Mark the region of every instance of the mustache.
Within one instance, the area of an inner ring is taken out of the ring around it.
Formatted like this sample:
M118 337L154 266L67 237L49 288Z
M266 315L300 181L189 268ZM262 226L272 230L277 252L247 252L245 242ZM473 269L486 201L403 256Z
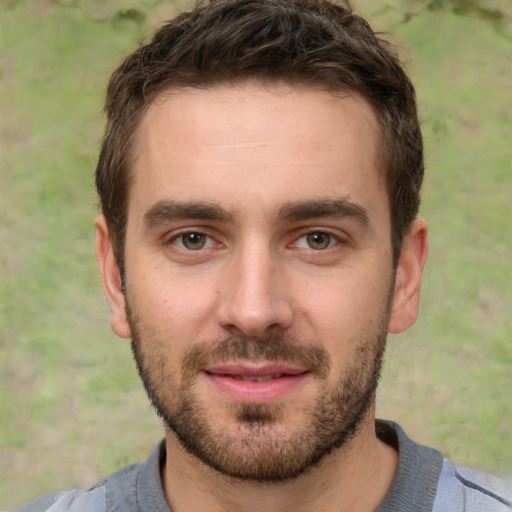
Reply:
M203 368L209 364L226 362L234 360L240 360L255 361L262 360L274 362L285 362L297 364L306 368L317 378L324 378L328 375L330 367L330 360L326 351L318 345L300 343L295 337L276 333L270 333L260 338L252 338L241 336L232 336L214 344L198 344L190 348L184 358L182 365L182 374L184 382L191 379Z

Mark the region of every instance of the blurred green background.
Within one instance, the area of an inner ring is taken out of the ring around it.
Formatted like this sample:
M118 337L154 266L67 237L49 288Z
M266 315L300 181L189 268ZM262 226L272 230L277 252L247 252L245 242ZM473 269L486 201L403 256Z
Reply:
M191 3L153 0L0 0L0 509L7 509L49 489L84 485L127 464L145 458L163 432L149 406L134 369L128 343L115 338L109 328L108 309L102 295L93 254L93 223L97 209L92 177L103 127L101 111L106 79L123 57L147 37L153 29ZM426 145L427 169L421 214L429 220L431 251L424 282L420 320L408 333L390 338L387 360L378 403L378 415L399 421L415 440L441 449L455 461L509 474L512 469L512 307L512 95L512 2L508 0L360 0L353 3L379 30L388 31L416 84Z

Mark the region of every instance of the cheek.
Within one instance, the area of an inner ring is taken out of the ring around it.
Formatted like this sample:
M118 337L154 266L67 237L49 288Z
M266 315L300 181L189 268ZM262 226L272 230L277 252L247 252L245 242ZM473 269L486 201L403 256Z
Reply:
M310 339L323 345L333 358L348 358L356 349L361 340L374 336L382 328L387 310L389 292L391 285L391 279L383 279L383 273L379 277L378 272L363 272L345 268L336 275L332 275L323 282L312 280L313 284L302 288L308 291L297 304L300 319L299 334L303 339Z
M337 322L353 324L366 318L372 318L383 308L386 303L391 284L389 279L384 279L382 274L372 271L362 272L358 269L350 268L344 268L339 271L328 276L323 279L312 279L302 288L307 291L303 299L306 309L315 313L315 317L321 319L322 323Z
M160 268L150 272L146 272L128 282L129 293L133 310L148 331L154 332L175 342L200 341L204 338L205 323L211 321L215 297L215 290L205 279L198 277L194 279L180 277L165 269Z

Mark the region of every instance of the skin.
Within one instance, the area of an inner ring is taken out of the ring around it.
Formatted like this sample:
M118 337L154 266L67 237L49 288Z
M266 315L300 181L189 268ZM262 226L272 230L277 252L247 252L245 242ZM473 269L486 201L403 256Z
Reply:
M145 339L158 340L158 348L148 343L142 347L149 358L160 353L163 373L180 385L181 365L189 349L198 342L211 346L231 335L257 339L275 331L321 347L330 359L328 374L320 380L309 375L273 400L280 404L279 420L267 426L265 435L275 439L301 429L315 400L335 388L339 375L357 365L362 339L374 337L382 329L395 333L407 329L416 320L422 271L427 255L427 225L421 218L413 222L404 241L396 275L392 262L388 197L378 157L378 125L371 107L358 93L331 93L312 89L252 83L201 90L186 89L162 95L151 105L139 128L133 183L130 187L125 252L127 297ZM390 488L397 464L396 452L376 438L372 404L352 439L298 478L272 484L236 480L201 463L181 446L173 432L166 428L166 446L169 461L162 470L162 483L173 512L208 510L342 510L375 510ZM103 216L97 219L97 257L115 334L127 338L132 335L117 265ZM217 387L203 371L194 380L196 396L215 430L235 437L246 435L251 427L238 422L233 407L234 398ZM190 214L169 216L161 206L175 203L213 205L226 215L199 220ZM305 212L304 205L319 201L349 204L365 215ZM183 233L200 232L207 236L205 246L199 250L186 249ZM311 247L308 234L322 232L330 236L327 248ZM283 216L290 204L298 205L299 214ZM256 393L255 404L264 399Z

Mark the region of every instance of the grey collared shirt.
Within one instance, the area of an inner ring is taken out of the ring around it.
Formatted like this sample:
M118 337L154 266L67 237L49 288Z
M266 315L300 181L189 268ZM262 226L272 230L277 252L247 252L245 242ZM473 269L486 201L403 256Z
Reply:
M438 451L412 442L396 423L385 421L377 421L377 430L381 438L397 447L399 454L399 465L390 491L376 512L512 512L512 482L503 480L483 471L455 466ZM163 491L160 478L160 468L166 457L165 444L162 440L154 449L145 462L129 466L103 479L90 489L58 491L45 494L18 508L14 512L171 512Z

